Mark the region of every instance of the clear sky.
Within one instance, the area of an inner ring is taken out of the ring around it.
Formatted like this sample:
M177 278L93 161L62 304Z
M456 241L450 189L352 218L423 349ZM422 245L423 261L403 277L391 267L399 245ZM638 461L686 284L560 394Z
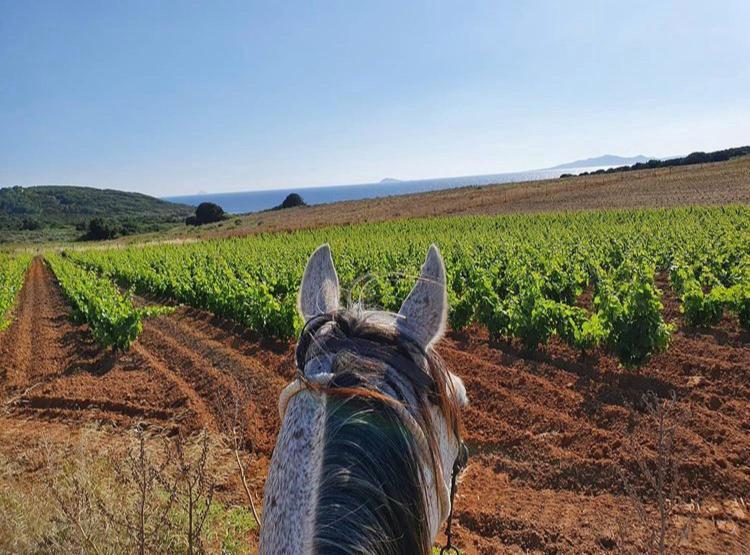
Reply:
M747 0L703 1L434 1L249 2L68 1L0 0L0 185L73 184L134 190L161 195L371 182L387 177L407 179L492 173L537 168L601 154L664 156L750 144L750 4Z

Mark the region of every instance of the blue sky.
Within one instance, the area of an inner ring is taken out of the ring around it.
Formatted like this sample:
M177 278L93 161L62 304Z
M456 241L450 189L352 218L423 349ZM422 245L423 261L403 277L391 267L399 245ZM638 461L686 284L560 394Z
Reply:
M0 0L0 185L73 184L124 189L162 195L372 182L387 177L406 179L490 173L537 168L605 153L664 156L750 144L750 1L549 2L541 1L448 2L364 1L320 2L113 2Z

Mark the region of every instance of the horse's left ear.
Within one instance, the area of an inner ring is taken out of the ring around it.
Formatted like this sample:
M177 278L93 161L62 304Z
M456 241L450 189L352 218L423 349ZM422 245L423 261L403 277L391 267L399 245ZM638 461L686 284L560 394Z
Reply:
M446 274L443 259L434 243L429 249L418 281L401 306L397 323L397 327L416 341L425 349L441 338L445 330L446 325L448 305L446 285Z
M325 243L313 253L307 263L302 280L298 302L298 308L306 323L312 318L319 315L333 312L339 308L340 292L338 277L335 270L329 245Z

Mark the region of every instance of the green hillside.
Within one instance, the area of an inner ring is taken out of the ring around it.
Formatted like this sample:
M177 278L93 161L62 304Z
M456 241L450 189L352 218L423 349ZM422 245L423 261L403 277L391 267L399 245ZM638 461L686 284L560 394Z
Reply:
M81 239L87 234L92 220L103 226L114 236L159 230L183 221L188 216L194 213L194 207L172 203L138 193L69 186L38 186L34 187L12 187L0 189L0 242L16 242Z

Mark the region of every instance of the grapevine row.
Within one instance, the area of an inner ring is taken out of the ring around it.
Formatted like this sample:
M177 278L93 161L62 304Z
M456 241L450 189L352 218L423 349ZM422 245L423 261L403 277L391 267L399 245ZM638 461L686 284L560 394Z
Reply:
M159 297L168 297L235 320L263 336L292 337L301 324L295 310L297 289L307 256L322 242L330 242L346 299L397 311L418 274L420 262L429 243L437 243L445 256L449 282L450 322L454 329L474 324L484 325L494 337L519 340L529 350L547 342L555 334L576 349L588 350L600 347L615 355L626 366L636 366L666 348L672 328L662 318L661 291L656 285L656 276L671 276L674 289L682 296L687 321L691 323L691 296L696 289L674 287L674 273L669 271L684 260L691 260L690 275L713 276L714 296L722 296L723 306L747 325L748 249L750 243L750 209L744 207L627 210L529 216L471 217L410 220L208 241L184 245L154 245L123 249L76 251L69 256L82 266L129 284L140 292ZM731 300L726 300L719 286L731 291ZM581 303L583 292L590 298L588 304ZM712 294L704 282L702 292Z
M31 256L26 254L21 254L14 256L10 255L0 254L0 330L5 329L10 323L9 315L23 284L25 274L29 266L31 260Z
M55 275L65 296L72 305L74 318L81 323L87 323L95 340L103 347L110 347L116 351L123 351L128 349L141 333L144 319L169 312L173 309L165 307L135 307L129 294L123 295L109 279L101 277L93 271L87 270L57 254L50 254L45 257Z

